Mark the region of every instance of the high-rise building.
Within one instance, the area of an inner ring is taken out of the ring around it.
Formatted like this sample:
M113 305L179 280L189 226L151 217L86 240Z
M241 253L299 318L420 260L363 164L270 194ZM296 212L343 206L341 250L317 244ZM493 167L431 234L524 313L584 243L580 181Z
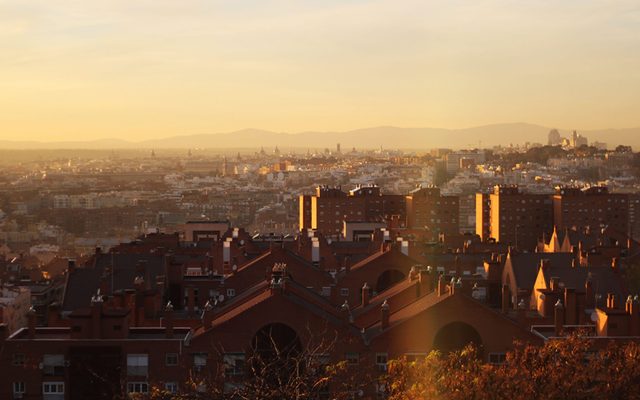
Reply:
M553 129L549 132L548 137L548 145L551 146L556 146L562 144L562 138L558 130L557 129Z
M459 214L459 198L456 196L442 196L439 188L435 187L418 187L406 196L407 224L408 228L423 228L431 232L433 238L437 238L440 233L447 235L454 235L460 233Z
M627 235L629 228L629 195L619 193L610 193L607 187L598 186L584 189L565 187L556 187L556 193L553 197L554 219L554 225L561 230L567 228L600 228L606 226L610 226Z
M386 221L393 216L398 216L400 221L404 221L406 216L404 195L392 195L382 194L378 185L358 186L347 193L338 188L323 186L317 187L315 195L300 195L299 200L299 229L315 229L325 235L332 236L339 236L343 229L343 221L374 222Z
M490 236L500 242L507 243L524 250L532 250L537 246L538 238L545 233L550 234L553 229L553 209L551 196L543 194L522 193L517 186L494 186L494 192L490 194Z

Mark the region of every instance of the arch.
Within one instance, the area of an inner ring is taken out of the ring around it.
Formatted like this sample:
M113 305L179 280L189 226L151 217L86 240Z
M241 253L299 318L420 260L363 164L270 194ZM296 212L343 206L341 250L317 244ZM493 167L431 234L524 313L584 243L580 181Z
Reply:
M299 354L302 349L300 340L295 330L286 324L280 323L272 323L264 326L256 332L252 341L252 350L256 353L263 357L270 357L279 355L292 356Z
M466 323L457 321L447 324L438 331L434 340L433 347L436 350L446 353L463 349L466 345L473 343L476 347L478 351L478 355L481 356L482 340L480 335L475 328Z
M380 293L405 279L405 274L401 271L397 269L387 269L378 277L375 288L377 293Z

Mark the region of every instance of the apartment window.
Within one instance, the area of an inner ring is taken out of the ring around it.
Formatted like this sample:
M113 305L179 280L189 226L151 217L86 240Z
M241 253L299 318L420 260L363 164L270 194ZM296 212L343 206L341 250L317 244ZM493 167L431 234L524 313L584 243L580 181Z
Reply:
M127 392L130 393L148 393L149 386L147 382L130 382L128 383L127 384Z
M26 392L25 387L25 383L23 382L13 382L13 392L15 398L19 398L19 396L15 396L16 395L22 395Z
M174 353L166 353L165 358L165 362L166 366L174 366L178 365L178 354Z
M148 354L127 354L127 374L130 376L148 376Z
M235 289L231 288L228 288L227 291L227 297L234 297L236 294Z
M345 297L349 296L349 288L341 288L340 291L341 296Z
M330 297L331 293L331 287L322 287L321 291L321 295L325 297Z
M46 382L42 384L43 390L43 400L53 400L64 399L64 395L65 391L64 382Z
M43 372L45 376L64 376L64 355L60 354L45 354L43 357Z
M223 357L225 375L230 376L236 376L244 374L245 360L245 353L226 353Z
M24 353L14 353L12 359L12 365L17 366L24 366L26 358Z
M359 364L359 353L355 352L349 352L345 354L345 359L348 365L355 365Z
M376 356L376 365L379 371L386 371L387 369L388 354L386 353L377 353Z
M506 353L490 353L489 356L489 363L492 364L497 365L504 364L506 360Z
M177 382L166 382L164 385L165 390L166 392L174 394L178 392L178 386Z

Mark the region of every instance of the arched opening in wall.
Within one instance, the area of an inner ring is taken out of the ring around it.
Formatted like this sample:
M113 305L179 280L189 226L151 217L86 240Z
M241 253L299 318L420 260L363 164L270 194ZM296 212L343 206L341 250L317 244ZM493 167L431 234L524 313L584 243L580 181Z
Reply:
M288 376L300 367L300 356L302 352L302 344L295 330L285 324L279 323L272 323L261 328L255 335L252 341L252 369L259 375L268 380L275 382L284 377Z
M383 272L378 278L376 284L376 292L380 293L405 279L405 274L397 269L390 269Z
M446 354L447 353L463 349L465 347L469 344L473 343L478 351L478 356L482 358L482 342L479 332L470 325L463 322L454 322L445 326L438 331L434 340L433 347L434 349Z

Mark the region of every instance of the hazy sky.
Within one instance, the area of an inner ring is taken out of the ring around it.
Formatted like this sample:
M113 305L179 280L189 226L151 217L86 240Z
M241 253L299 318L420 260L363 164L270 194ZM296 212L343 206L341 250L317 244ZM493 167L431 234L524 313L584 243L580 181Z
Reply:
M111 137L138 140L176 135L219 132L251 127L281 131L340 130L381 125L455 128L501 122L528 122L565 128L640 127L640 0L533 0L529 1L473 0L278 0L200 0L0 0L0 139L71 140Z

